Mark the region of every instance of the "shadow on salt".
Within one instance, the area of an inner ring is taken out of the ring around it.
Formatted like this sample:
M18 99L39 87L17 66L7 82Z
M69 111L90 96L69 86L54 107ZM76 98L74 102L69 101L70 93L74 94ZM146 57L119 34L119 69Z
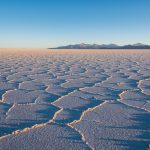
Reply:
M7 119L3 120L1 120L0 127L0 136L4 136L5 135L10 134L15 131L18 130L23 130L25 128L29 128L36 124L40 124L48 122L52 119L55 113L55 112L59 110L58 108L52 105L46 106L45 104L45 108L42 108L42 110L36 110L32 112L32 110L31 109L23 111L23 108L20 108L20 112L19 114L18 108L16 112L12 112ZM40 109L40 104L37 104L36 108L34 109ZM22 119L22 118L26 118L27 119ZM24 113L24 117L23 115ZM22 115L19 115L20 114Z

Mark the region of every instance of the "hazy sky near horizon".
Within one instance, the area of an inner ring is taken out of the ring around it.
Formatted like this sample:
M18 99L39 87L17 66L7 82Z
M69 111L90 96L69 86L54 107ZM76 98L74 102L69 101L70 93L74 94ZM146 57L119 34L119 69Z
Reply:
M131 44L141 42L141 43L150 44L150 0L0 0L0 48L7 47L35 47L44 48L70 44L81 43L95 43L99 44L106 43L104 44L113 43L119 44L121 45L131 43Z

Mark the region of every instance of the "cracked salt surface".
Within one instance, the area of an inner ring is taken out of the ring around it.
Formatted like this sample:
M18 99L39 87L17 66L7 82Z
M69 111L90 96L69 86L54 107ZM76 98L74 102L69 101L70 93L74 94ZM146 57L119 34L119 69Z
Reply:
M5 50L1 49L0 58L0 149L4 150L19 149L25 150L38 149L40 150L45 149L67 149L82 149L110 150L135 149L147 149L150 142L150 88L149 84L150 78L150 51L138 51L134 50L125 52L120 50L116 51L99 51L95 50L81 51L60 51L56 50L26 51L21 50L17 52L14 50Z

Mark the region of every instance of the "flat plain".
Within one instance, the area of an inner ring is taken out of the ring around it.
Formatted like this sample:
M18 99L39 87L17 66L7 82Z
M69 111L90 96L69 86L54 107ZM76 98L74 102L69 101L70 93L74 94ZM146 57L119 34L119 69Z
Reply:
M150 50L68 50L26 49L0 49L0 150L85 150L91 149L100 150L147 150L150 143Z

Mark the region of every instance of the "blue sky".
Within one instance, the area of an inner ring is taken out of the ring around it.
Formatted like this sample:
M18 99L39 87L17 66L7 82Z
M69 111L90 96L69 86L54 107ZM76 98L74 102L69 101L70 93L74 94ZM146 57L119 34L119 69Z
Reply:
M35 47L39 48L54 47L54 46L71 44L80 43L92 43L103 44L114 43L122 45L124 44L142 42L140 43L150 44L150 0L0 0L0 47Z

